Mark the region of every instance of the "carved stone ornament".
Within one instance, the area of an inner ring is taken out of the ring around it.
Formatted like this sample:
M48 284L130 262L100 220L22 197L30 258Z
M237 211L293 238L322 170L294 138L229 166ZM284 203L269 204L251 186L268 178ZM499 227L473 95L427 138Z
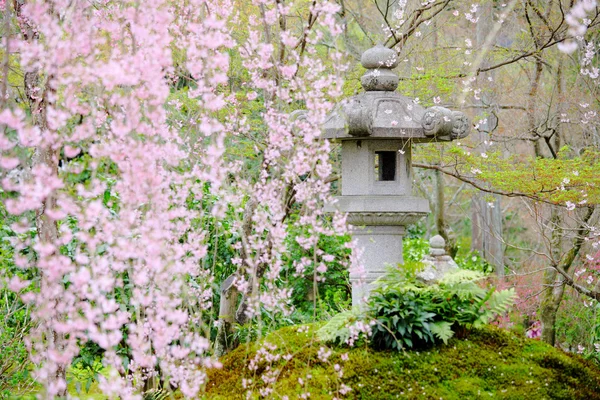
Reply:
M440 140L454 140L468 136L469 124L468 118L462 113L456 111L452 111L443 107L435 106L430 108L426 109L421 121L421 124L424 130L424 134L429 137L434 137Z
M367 91L394 91L398 87L399 79L397 75L391 70L397 66L399 62L396 52L379 44L363 53L361 57L361 64L368 70L361 79L362 87Z
M470 123L467 117L462 113L453 110L452 114L453 118L452 139L458 139L466 137L469 133Z
M427 212L403 212L401 213L397 212L352 212L348 214L347 220L349 224L356 226L404 226L412 224L416 222L428 214Z

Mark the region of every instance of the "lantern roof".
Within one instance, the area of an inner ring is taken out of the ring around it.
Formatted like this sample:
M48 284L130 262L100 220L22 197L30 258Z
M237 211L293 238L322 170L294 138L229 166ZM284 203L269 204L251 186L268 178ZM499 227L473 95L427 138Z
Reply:
M398 64L397 54L394 50L378 45L362 53L361 63L367 70L361 79L364 92L341 101L328 117L323 126L324 138L341 140L354 139L411 139L416 142L449 141L467 136L470 124L464 113L437 106L424 108L413 100L394 92L398 86L399 78L393 70Z

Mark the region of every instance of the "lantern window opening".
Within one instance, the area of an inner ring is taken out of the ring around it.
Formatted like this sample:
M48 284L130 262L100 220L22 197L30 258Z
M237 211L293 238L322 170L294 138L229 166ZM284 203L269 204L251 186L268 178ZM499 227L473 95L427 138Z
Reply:
M375 175L377 181L396 181L396 151L375 151Z

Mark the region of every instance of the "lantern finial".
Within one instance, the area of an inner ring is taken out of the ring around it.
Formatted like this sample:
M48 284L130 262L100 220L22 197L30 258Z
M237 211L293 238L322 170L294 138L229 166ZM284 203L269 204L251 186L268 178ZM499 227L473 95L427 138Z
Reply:
M394 50L390 49L380 44L364 52L361 58L361 64L368 70L361 78L362 85L365 91L394 91L398 87L399 79L397 75L391 70L397 66L399 62L397 54Z

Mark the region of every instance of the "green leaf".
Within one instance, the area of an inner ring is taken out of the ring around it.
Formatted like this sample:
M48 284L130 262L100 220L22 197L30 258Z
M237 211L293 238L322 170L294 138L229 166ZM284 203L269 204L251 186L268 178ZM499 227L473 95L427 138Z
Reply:
M348 326L358 319L362 318L362 314L356 307L351 310L345 311L337 314L330 319L328 323L321 328L316 332L317 338L321 341L328 342L345 341L349 335L349 331Z
M509 310L512 306L516 298L516 294L514 288L510 288L502 291L495 291L489 300L488 305L489 310L495 314L501 314Z
M447 344L448 340L452 337L454 333L452 330L452 323L445 321L439 321L430 325L431 331L438 339L442 340L444 344Z

